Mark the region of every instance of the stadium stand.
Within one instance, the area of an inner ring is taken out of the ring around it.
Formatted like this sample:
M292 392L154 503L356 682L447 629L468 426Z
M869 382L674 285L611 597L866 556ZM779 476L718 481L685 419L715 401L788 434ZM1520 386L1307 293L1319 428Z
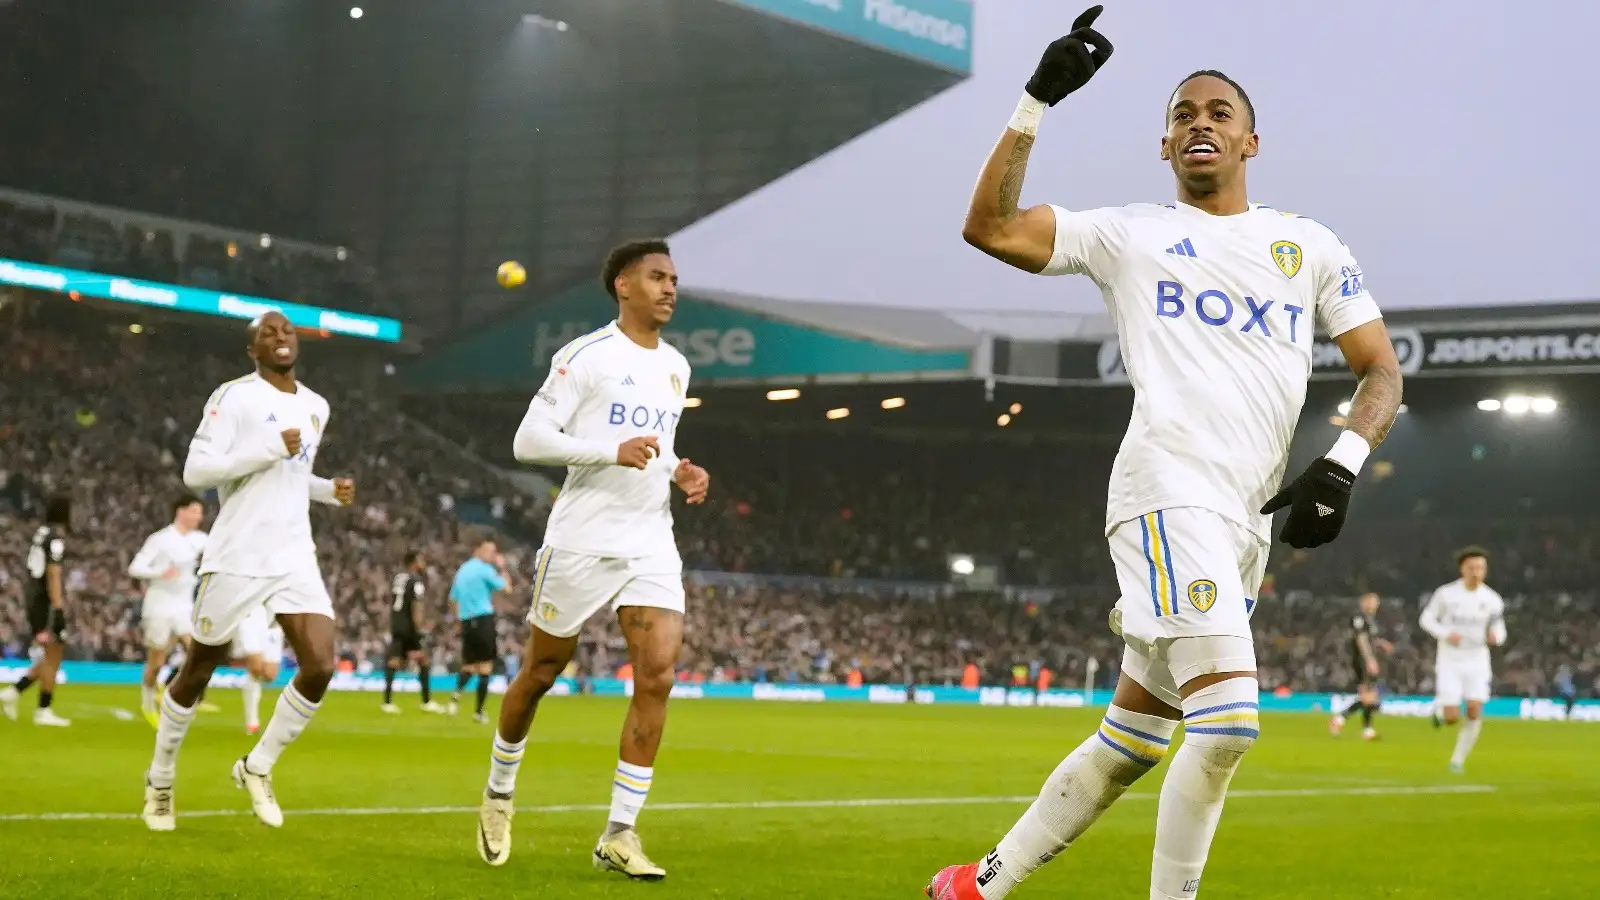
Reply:
M716 502L679 512L686 561L691 569L747 574L743 580L691 576L689 637L683 665L685 679L843 683L855 672L867 683L955 683L969 663L978 667L984 684L1033 683L1045 668L1061 683L1082 683L1086 659L1097 660L1102 686L1116 666L1116 646L1104 623L1113 587L1100 539L1100 501L1112 445L1076 445L1073 467L1054 466L1062 447L970 439L929 449L914 436L749 431L712 425L694 434L718 476ZM210 388L241 369L232 331L134 334L98 314L53 299L6 336L0 359L0 533L6 559L18 559L25 520L51 490L70 490L78 502L81 536L68 572L77 659L137 659L137 590L122 572L144 534L162 525L194 419ZM1421 590L1447 579L1449 550L1470 538L1497 552L1496 582L1511 600L1511 632L1520 636L1500 666L1500 691L1513 695L1546 692L1558 664L1571 663L1587 688L1600 676L1591 536L1579 522L1509 516L1418 528L1414 522L1366 522L1332 553L1277 557L1257 622L1264 684L1297 691L1340 687L1347 676L1342 628L1358 585L1346 573L1393 578L1384 617L1396 646L1391 688L1427 692L1432 647L1414 624ZM526 573L546 505L437 441L380 392L348 388L364 377L308 343L306 379L330 397L335 419L321 469L354 474L362 494L355 511L316 511L323 565L340 612L340 654L352 666L377 663L383 653L390 570L408 547L421 547L432 562L437 585L487 526L499 533L515 570ZM946 554L958 551L995 555L1012 575L1009 592L964 593L947 583ZM624 662L615 625L600 617L586 630L578 669L591 675L610 675ZM7 565L0 572L0 647L8 657L26 653L18 581ZM524 635L517 598L508 598L500 616L501 648L513 666ZM440 597L432 604L442 662L452 660L454 637ZM1553 605L1569 611L1556 627L1540 612Z
M662 29L620 29L608 5L561 0L547 10L583 29L630 35L630 52L599 61L575 44L461 71L456 59L481 59L484 36L520 28L511 12L474 17L416 0L359 30L333 31L344 9L317 7L305 22L325 37L313 42L193 17L183 3L139 13L111 10L85 23L58 4L13 4L0 43L0 112L14 152L0 155L0 182L58 196L0 190L0 257L364 311L397 309L440 330L499 317L515 300L488 277L510 246L526 251L531 299L547 299L587 279L605 246L624 235L677 230L961 81L966 71L920 62L722 4L647 4ZM1073 683L1093 657L1104 680L1115 668L1116 645L1104 623L1115 588L1100 532L1105 479L1127 407L1117 388L1029 395L1023 421L1058 421L1072 435L980 431L988 406L930 386L927 405L962 421L941 431L796 424L777 411L742 421L707 406L684 442L714 473L716 489L706 507L678 510L682 549L692 576L686 678L786 681L956 681L973 665L986 685L1030 681L1044 668ZM1396 648L1390 688L1426 692L1431 648L1413 625L1422 592L1449 578L1451 550L1468 541L1489 546L1516 637L1498 671L1504 693L1546 693L1558 664L1574 665L1581 688L1600 693L1594 524L1574 503L1597 489L1585 452L1600 435L1574 430L1537 460L1458 425L1429 436L1391 435L1396 467L1429 475L1396 492L1363 488L1351 532L1317 554L1275 554L1257 620L1263 684L1299 691L1343 686L1345 617L1360 590L1380 590ZM21 528L49 491L69 489L78 501L81 531L69 574L77 659L137 658L137 588L121 573L142 536L162 524L194 420L210 387L242 369L235 331L159 325L134 336L114 315L19 291L0 296L0 656L26 653L15 567ZM382 384L382 356L307 347L307 378L333 402L334 428L321 468L355 475L362 494L357 510L315 512L323 561L340 614L340 654L355 667L382 655L388 576L405 549L423 549L440 584L474 539L491 528L524 573L550 500L505 478L510 436L525 397L396 398ZM964 592L948 579L953 552L994 560L1009 590ZM606 675L622 664L615 627L601 618L586 630L580 669ZM524 633L514 599L501 612L501 647L512 665ZM1305 425L1314 430L1336 395L1314 389ZM398 51L408 30L432 35L425 59ZM437 640L448 665L454 637L436 596ZM1066 354L1011 354L1058 370ZM557 77L581 55L593 80ZM321 244L260 240L262 232L308 236ZM1442 461L1463 459L1486 443L1484 467ZM40 99L94 96L92 105Z

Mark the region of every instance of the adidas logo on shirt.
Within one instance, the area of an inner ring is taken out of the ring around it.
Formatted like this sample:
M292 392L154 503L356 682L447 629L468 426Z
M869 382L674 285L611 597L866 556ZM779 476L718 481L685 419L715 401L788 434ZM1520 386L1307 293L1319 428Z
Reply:
M1316 507L1319 517L1321 517L1333 514L1336 511L1331 507L1325 504L1318 502Z
M1199 258L1192 244L1190 239L1186 238L1178 244L1166 249L1166 253L1177 256L1192 258Z
M636 385L630 374L623 379L622 384L626 386L631 386Z
M275 414L270 413L266 421L268 423L273 423L277 422Z

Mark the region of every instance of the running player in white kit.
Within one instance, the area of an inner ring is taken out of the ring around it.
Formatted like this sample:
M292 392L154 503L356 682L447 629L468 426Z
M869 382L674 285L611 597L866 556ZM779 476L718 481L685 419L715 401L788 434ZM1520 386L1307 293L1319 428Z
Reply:
M264 686L273 682L277 677L283 656L284 634L281 626L265 607L258 607L250 612L241 623L234 639L230 645L230 655L233 661L242 662L247 677L241 688L242 694L245 730L247 734L254 735L260 731L259 706Z
M674 454L674 443L691 371L685 357L660 337L675 308L677 276L665 242L640 240L613 249L602 271L603 286L618 304L617 321L566 346L553 359L550 375L532 401L514 440L514 453L521 462L569 468L566 481L549 518L544 546L538 554L528 621L533 626L524 661L503 699L476 839L480 857L493 866L503 865L510 853L515 779L537 706L571 659L584 621L609 604L619 618L634 671L633 692L622 735L608 824L593 853L594 866L641 880L661 880L667 873L645 855L634 827L649 791L683 636L685 600L681 561L673 535L669 496L675 483L691 504L703 501L710 483L706 470Z
M187 648L191 634L191 619L199 562L207 540L207 534L199 529L204 513L203 501L191 494L185 494L174 501L172 523L148 537L128 566L128 575L147 582L141 617L141 629L145 638L147 657L141 685L141 710L153 728L160 726L156 705L158 674L176 644L180 642Z
M1135 392L1131 420L1110 476L1105 530L1121 590L1111 625L1127 642L1118 686L1100 728L1059 764L1032 805L993 851L978 862L942 869L925 890L938 900L994 900L1007 895L1040 866L1066 850L1129 786L1166 757L1180 719L1186 731L1163 780L1156 820L1150 898L1195 897L1232 776L1258 735L1258 687L1250 619L1268 555L1273 511L1289 510L1279 538L1297 549L1319 546L1339 536L1356 473L1389 429L1400 403L1400 368L1377 306L1362 285L1359 265L1332 231L1312 220L1248 202L1245 168L1259 149L1254 109L1243 89L1218 71L1204 70L1185 78L1167 100L1160 158L1170 163L1177 185L1177 202L1077 211L1018 203L1030 151L1044 111L1086 83L1113 52L1110 43L1092 27L1098 5L1079 17L1071 33L1048 46L1011 121L979 177L962 233L967 242L1008 264L1039 275L1085 275L1099 286L1118 332L1121 353ZM1304 401L1317 325L1332 335L1360 382L1339 441L1293 481L1283 482L1291 439ZM1063 120L1080 141L1093 138L1093 123Z
M1420 626L1437 640L1434 725L1457 725L1464 700L1467 720L1460 730L1450 762L1450 771L1462 774L1465 763L1481 731L1483 706L1490 696L1492 677L1490 648L1505 644L1504 599L1485 583L1488 569L1487 552L1477 547L1468 547L1457 553L1459 579L1437 588L1420 616Z
M332 604L321 577L309 517L310 501L347 507L354 500L355 487L349 479L330 480L313 475L315 456L329 422L329 403L294 377L299 348L297 332L284 315L273 310L258 317L249 324L247 351L257 371L219 386L207 402L185 464L183 481L194 491L217 489L222 504L200 567L201 581L194 609L193 650L163 696L154 756L147 772L143 820L152 831L174 829L173 792L177 755L194 714L193 706L215 669L228 660L232 641L246 619L261 608L276 617L300 665L295 679L280 695L272 718L249 754L232 765L235 784L248 792L256 818L268 826L281 827L282 817L269 773L284 749L297 738L315 714L335 670L335 634Z

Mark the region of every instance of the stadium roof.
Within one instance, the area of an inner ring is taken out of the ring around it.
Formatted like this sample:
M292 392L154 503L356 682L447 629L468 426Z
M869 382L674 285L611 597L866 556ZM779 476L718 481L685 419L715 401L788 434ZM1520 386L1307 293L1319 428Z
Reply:
M1125 384L1115 333L1109 315L889 307L794 300L685 286L666 337L688 355L697 385L777 385L979 380L1042 384ZM1464 372L1556 367L1569 371L1590 371L1600 365L1600 301L1528 307L1400 310L1386 317L1407 374L1459 374ZM531 391L544 379L551 358L561 346L604 325L615 316L615 303L594 284L579 287L464 334L407 365L402 384L415 393ZM1343 379L1348 373L1334 343L1318 337L1314 349L1313 375ZM1493 341L1497 360L1488 360L1485 340Z
M0 171L18 187L343 245L379 271L409 327L436 336L563 290L591 276L608 248L628 238L673 233L964 80L971 68L972 7L966 0L816 3L805 0L382 0L352 18L349 5L306 0L220 5L202 0L172 0L151 6L108 4L91 17L72 4L0 2L0 49L24 61L0 76L23 107L13 123L31 138L53 121L63 135L118 134L88 169L125 173L115 184L161 183L172 167L208 173L190 201L205 209L163 208L158 192L97 187L87 197L76 169L15 170L0 158ZM520 292L500 290L493 273L505 259L523 262L530 280Z
M931 348L973 348L986 334L1000 337L1058 340L1098 340L1113 333L1108 314L1056 314L1024 311L984 310L945 310L794 300L691 287L684 292L714 303L804 325L886 343Z

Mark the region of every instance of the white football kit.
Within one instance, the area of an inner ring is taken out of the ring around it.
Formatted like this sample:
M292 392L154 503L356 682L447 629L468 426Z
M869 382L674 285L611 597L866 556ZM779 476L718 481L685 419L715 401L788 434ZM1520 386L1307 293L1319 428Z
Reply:
M318 614L333 618L332 604L321 577L309 520L310 500L335 505L333 481L312 474L313 461L329 419L328 402L302 383L293 394L282 392L254 373L221 385L209 399L185 463L184 482L196 492L216 488L222 503L200 566L201 579L193 614L194 640L214 647L229 643L250 611L264 607L268 614ZM300 429L301 450L291 458L280 433L290 428Z
M258 655L266 662L277 665L282 663L284 648L284 637L282 629L273 616L269 615L264 605L253 606L240 623L231 644L231 657L236 660Z
M1361 268L1334 233L1316 221L1256 204L1238 215L1216 216L1183 204L1138 204L1076 212L1056 207L1054 254L1041 275L1086 274L1100 287L1118 334L1124 366L1135 393L1130 423L1111 472L1105 526L1121 592L1111 623L1129 644L1123 669L1163 701L1179 708L1178 686L1200 674L1256 669L1249 621L1269 554L1271 518L1258 509L1279 490L1311 369L1315 326L1335 337L1382 315L1362 284ZM1169 658L1174 637L1206 637L1214 640L1187 643Z
M207 533L199 530L181 532L172 524L148 536L128 567L128 575L147 582L141 617L141 627L148 649L169 649L175 639L191 636L190 624L198 576L199 561L207 542ZM164 577L171 568L178 572L171 579Z
M673 535L669 493L679 460L672 450L691 370L683 354L663 340L654 350L638 346L613 323L565 346L553 359L549 376L530 404L513 445L519 461L568 467L567 477L548 520L544 545L538 553L528 622L556 637L576 635L586 620L605 605L658 607L683 613L685 606L681 561ZM644 471L616 465L620 443L641 436L656 436L661 452Z
M1492 634L1496 644L1503 644L1507 636L1504 620L1504 600L1498 593L1484 583L1470 590L1459 579L1436 589L1420 618L1420 626L1437 640L1435 691L1437 706L1454 707L1465 701L1485 702L1490 698L1492 677L1489 638ZM1447 639L1452 633L1460 636L1459 644L1452 646Z

